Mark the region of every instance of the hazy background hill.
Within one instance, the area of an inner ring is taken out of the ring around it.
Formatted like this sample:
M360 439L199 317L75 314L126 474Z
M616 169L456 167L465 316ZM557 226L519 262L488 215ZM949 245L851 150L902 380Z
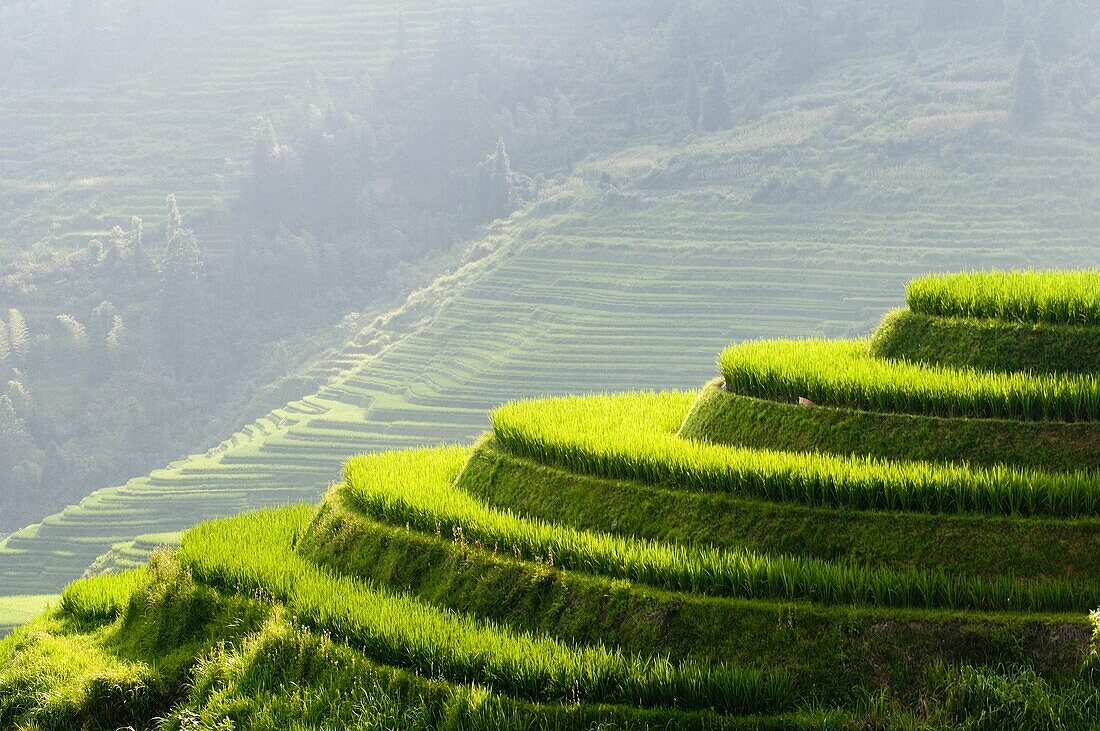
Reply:
M0 319L0 534L32 523L104 485L118 484L193 451L201 456L102 492L9 538L0 548L0 594L49 594L116 545L108 563L142 551L199 518L318 494L353 451L473 437L485 426L485 409L507 398L562 391L696 386L713 372L713 354L731 339L760 335L866 333L916 272L972 267L1097 264L1097 9L1074 2L583 2L159 3L103 2L0 2ZM202 452L271 408L270 413L207 455Z

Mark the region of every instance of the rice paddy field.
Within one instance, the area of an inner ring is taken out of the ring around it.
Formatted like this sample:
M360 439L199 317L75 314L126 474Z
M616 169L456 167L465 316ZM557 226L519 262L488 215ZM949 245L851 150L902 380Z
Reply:
M1007 125L1014 65L997 40L881 52L838 64L724 132L594 154L542 188L538 200L475 235L461 265L367 326L319 369L332 376L325 386L258 418L216 446L113 486L0 540L0 728L323 729L1088 729L1100 715L1096 670L1100 596L1100 411L1095 380L1100 364L1095 295L1099 181L1095 129L1055 110L1038 133L1016 136ZM66 82L40 94L14 76L0 76L0 237L74 247L136 213L155 225L167 189L190 211L218 210L254 118L273 109L318 66L344 80L386 62L401 17L412 56L427 59L441 17L466 3L385 1L230 11L205 29L213 60L176 49L168 68L125 81ZM484 32L538 25L558 10L500 0L475 3ZM199 228L207 252L233 244Z
M1002 127L1015 62L994 43L977 41L916 49L916 60L891 48L832 65L810 83L764 105L757 116L728 131L672 143L660 138L617 153L592 155L515 216L477 234L465 263L369 326L319 369L333 376L329 385L260 417L213 447L116 486L89 485L88 498L0 540L0 596L53 594L86 571L129 567L198 521L256 508L317 499L355 453L475 440L489 425L490 409L518 398L640 389L694 389L715 375L714 358L731 343L759 338L864 337L888 311L905 304L905 283L918 274L976 269L1085 268L1100 265L1095 241L1098 179L1091 128L1055 114L1038 134L1012 138ZM257 114L268 113L321 65L330 79L347 79L388 59L402 13L410 55L427 59L441 18L464 4L428 1L276 7L255 15L232 10L203 34L234 34L234 43L208 43L221 57L183 59L146 78L92 87L78 80L38 96L15 75L2 77L0 147L5 164L0 187L11 219L0 223L11 239L37 237L48 220L52 245L78 244L136 213L155 225L167 190L176 191L186 212L219 203L226 159L239 155ZM827 177L844 172L845 194L829 203L810 199L770 202L756 195L766 178ZM475 3L484 34L510 27L496 42L507 44L554 11L505 2ZM125 155L89 131L108 123L108 117L142 141ZM1047 471L1051 451L1025 456L1019 448L1020 464ZM970 151L965 167L952 166L941 152L960 146ZM916 146L909 157L880 155L884 136L900 149ZM206 250L232 244L197 226ZM1084 469L1093 451L1083 436L1073 459ZM68 130L54 148L44 141L58 129ZM33 191L19 188L26 179L42 179ZM902 100L894 80L908 78ZM241 68L231 77L212 69Z
M1070 214L1076 202L1040 203L1023 193L999 206L930 194L920 209L884 206L876 212L810 205L793 208L738 202L736 180L719 180L732 158L787 145L783 139L743 141L733 132L684 149L679 155L714 177L655 188L652 173L668 163L669 150L649 147L587 165L536 203L485 233L459 270L411 296L404 306L375 321L326 366L335 375L327 387L262 417L205 454L193 455L123 485L93 491L84 501L4 539L0 546L0 592L15 595L55 593L92 566L142 558L154 544L134 540L140 536L177 533L196 522L253 508L316 499L339 474L342 462L356 453L473 440L489 426L488 411L508 400L546 395L649 389L692 389L713 376L715 356L731 342L766 337L850 337L870 333L884 313L903 304L906 281L920 273L976 268L1078 267L1099 261L1086 227ZM611 200L590 180L605 171L620 177L625 197ZM811 133L800 148L812 157L815 137Z
M0 624L0 632L5 634L21 624L28 621L43 612L48 605L56 601L57 595L27 596L10 595L0 598L0 618L8 624Z
M474 445L398 449L352 457L319 504L275 507L203 523L177 536L147 536L137 542L177 546L153 552L149 565L72 582L50 610L0 643L0 726L74 719L185 729L287 722L323 729L336 718L349 728L528 728L849 729L1090 728L1100 707L1096 683L1100 511L1093 500L1069 511L1049 508L1093 490L1093 470L1034 470L1005 459L996 466L849 451L783 450L780 432L769 447L737 444L744 398L732 382L695 391L671 390L519 400L493 410L489 429ZM748 408L862 414L859 404L811 405L771 392L753 395ZM975 421L1030 424L1025 413L1009 417L937 416L948 431ZM923 376L934 386L954 383L957 374L930 362ZM769 363L774 340L738 357ZM877 368L907 363L866 354L866 342L855 342ZM84 662L62 669L59 660L79 647ZM918 417L883 406L881 415L902 420Z
M261 506L316 499L338 474L343 460L358 452L471 440L487 428L489 409L508 400L532 396L652 388L692 388L712 376L714 357L730 341L765 336L848 336L868 332L884 312L900 304L905 281L916 272L981 264L1004 266L1037 264L1032 233L1017 239L1020 248L994 250L994 244L1020 236L1018 221L991 221L986 245L975 244L970 222L945 230L933 246L899 242L883 246L870 222L831 211L804 211L804 228L793 225L781 211L731 209L709 201L684 201L679 194L647 194L643 208L603 210L579 180L485 237L485 252L460 271L412 297L406 307L368 329L330 365L339 375L321 391L266 415L209 452L190 457L121 486L98 490L80 503L12 535L0 545L0 588L10 594L55 593L118 544L149 534L177 532L198 521ZM1047 246L1040 254L1065 265L1086 255L1068 240L1062 249ZM827 224L835 234L804 234Z

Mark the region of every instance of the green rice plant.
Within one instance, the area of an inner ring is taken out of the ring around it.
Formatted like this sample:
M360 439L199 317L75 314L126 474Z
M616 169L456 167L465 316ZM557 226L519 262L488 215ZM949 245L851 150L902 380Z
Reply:
M54 615L48 615L19 630L0 644L0 729L107 729L144 727L140 719L149 717L153 709L163 707L167 695L154 667L144 662L125 658L105 648L91 635L72 632L66 623Z
M672 707L740 714L781 711L793 704L792 684L787 674L690 661L674 662L667 658L636 658L599 645L579 647L529 633L515 632L469 616L435 608L416 599L375 588L349 577L337 576L308 562L292 550L295 537L305 528L312 512L306 505L247 514L200 525L185 533L178 557L197 580L225 590L253 594L283 603L297 622L355 644L377 662L460 683L476 682L498 691L529 700L552 702L604 702L643 707ZM454 459L463 452L443 452L439 459Z
M674 489L733 494L758 499L860 509L900 510L933 513L974 513L1076 517L1100 515L1100 477L1084 472L1055 473L1000 467L979 468L914 461L900 462L868 457L760 450L681 439L675 433L695 399L695 394L671 392L557 398L507 404L492 413L493 433L500 446L516 455L593 476L638 481Z
M927 276L913 280L907 289L907 303L913 311L936 316L987 318L1035 323L1048 323L1100 325L1100 270L1006 271L992 270Z
M941 663L930 667L927 695L931 700L929 717L946 725L966 718L965 729L976 731L999 731L1003 729L1027 729L1031 731L1067 731L1071 729L1095 728L1095 720L1100 717L1100 690L1095 683L1081 678L1058 686L1026 666L998 666L994 667L948 666Z
M867 340L760 340L730 346L720 355L719 366L729 390L739 394L790 403L806 397L818 405L930 416L1076 422L1100 420L1100 377L1090 374L1047 374L987 372L871 357Z
M357 730L362 731L498 731L517 728L526 731L649 731L679 729L702 731L784 731L855 728L843 713L803 713L774 717L737 717L662 709L641 709L625 706L550 703L537 704L490 692L484 686L446 682L375 663L351 647L301 627L277 613L260 630L240 643L221 645L197 663L185 701L176 706L158 729L162 731L233 728L276 729L283 731Z
M62 593L60 605L63 612L79 619L95 622L109 622L121 614L135 592L139 590L148 583L148 571L146 567L142 567L116 574L97 575L82 579L67 586Z
M743 549L722 549L627 537L559 525L488 506L456 486L453 479L467 456L464 449L393 452L359 457L349 462L341 491L356 509L379 521L442 535L570 569L635 581L660 588L725 597L794 599L834 604L979 610L1045 611L1086 611L1100 602L1100 583L1090 581L993 579L955 575L940 571L894 570L783 555L769 555Z

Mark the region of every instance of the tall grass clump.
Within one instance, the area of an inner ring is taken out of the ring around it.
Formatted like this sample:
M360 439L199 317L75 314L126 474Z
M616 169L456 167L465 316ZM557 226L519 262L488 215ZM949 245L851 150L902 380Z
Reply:
M907 289L907 304L913 311L936 316L987 318L1034 323L1100 325L1100 270L1051 270L1047 271L984 271L926 276L912 281Z
M1079 517L1100 515L1100 478L1087 472L1053 473L996 466L983 468L912 461L899 462L870 457L772 451L686 440L674 435L696 396L678 393L635 393L606 396L569 397L510 403L492 414L493 433L498 443L510 453L591 476L638 481L670 488L731 494L758 499L857 509L899 510L930 513L979 513L1003 515Z
M803 397L820 405L929 416L1075 422L1100 420L1100 377L1089 374L1046 374L990 372L871 357L866 340L762 340L733 345L722 353L718 361L728 389L739 394L792 403Z
M948 666L936 664L930 668L928 696L933 699L932 717L947 723L957 723L965 718L966 724L960 727L976 731L999 731L1003 729L1027 729L1031 731L1069 731L1073 729L1095 728L1095 720L1100 717L1100 689L1092 682L1078 680L1059 686L1042 677L1033 668L1014 666L992 667Z
M464 459L466 451L416 450L357 457L348 464L342 491L356 509L379 521L474 542L530 560L539 560L570 569L630 580L661 588L724 597L791 599L834 604L978 610L1050 611L1085 611L1100 602L1100 584L1090 581L1049 580L1030 582L950 575L941 571L894 570L790 556L762 554L743 549L730 550L626 537L555 524L490 507L454 485L454 476Z
M196 579L220 588L267 597L283 603L297 622L357 645L373 661L460 683L477 682L500 692L535 701L612 703L642 707L673 707L736 714L773 712L789 708L794 700L791 681L787 674L692 661L674 662L666 658L638 658L598 645L578 647L551 638L510 630L459 613L438 609L411 597L394 594L345 576L337 576L306 561L293 550L294 538L306 527L312 511L304 506L265 511L203 524L186 533L178 556Z
M122 614L133 595L148 584L148 570L145 566L117 574L99 575L82 579L67 586L62 593L60 605L63 612L84 621L99 622L109 622Z

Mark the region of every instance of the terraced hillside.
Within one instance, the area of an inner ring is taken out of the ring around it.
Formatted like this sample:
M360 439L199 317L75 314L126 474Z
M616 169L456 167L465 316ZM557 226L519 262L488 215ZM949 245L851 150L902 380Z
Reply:
M80 245L137 215L159 225L164 194L175 192L186 211L224 204L233 170L230 161L246 157L249 130L259 116L278 108L288 94L300 94L317 70L330 79L347 79L378 71L396 52L399 27L404 39L404 51L413 63L430 58L440 26L469 6L477 13L480 25L507 49L537 20L518 10L519 3L491 0L474 4L447 0L385 0L377 2L345 4L305 3L263 9L210 4L186 13L166 9L165 27L156 28L154 10L136 43L147 44L142 57L131 59L124 53L115 54L115 68L83 70L92 78L65 68L51 84L21 73L18 64L0 73L0 157L6 162L0 180L0 240L15 247L46 238L53 245ZM32 7L25 22L32 26L60 21L35 18ZM125 29L122 19L107 18L103 25L116 24L115 34ZM506 22L515 34L498 32Z
M763 336L849 335L867 331L899 298L902 283L918 272L980 266L1069 266L1099 262L1085 223L1074 217L1078 200L1033 199L1031 178L1021 178L1016 195L995 206L984 203L982 191L947 202L942 191L927 191L917 211L908 204L882 204L877 211L822 204L792 207L737 202L738 181L722 179L735 160L790 146L787 135L758 135L754 130L798 130L799 149L810 152L828 132L828 114L811 113L794 120L778 116L678 151L649 147L581 167L577 175L478 241L461 269L413 296L403 308L372 324L331 363L332 384L263 418L208 453L191 457L122 486L96 491L83 502L7 538L0 546L0 594L53 594L119 543L119 551L105 562L147 553L126 544L141 535L175 533L198 521L260 506L315 499L338 474L341 460L360 452L474 439L485 428L487 411L506 400L533 396L653 387L683 388L706 379L713 353L730 341ZM700 180L659 184L671 161L698 173ZM604 176L617 181L609 191Z
M327 388L266 415L206 454L194 455L121 486L109 488L0 542L0 595L51 595L93 566L124 566L197 521L252 508L315 498L338 476L340 461L357 452L471 440L486 427L488 410L512 398L638 388L688 388L708 378L711 356L730 341L757 337L853 335L866 332L897 303L903 282L922 272L976 267L1097 266L1091 190L1100 189L1099 167L1089 165L1094 133L1056 118L1039 134L1010 138L993 112L1006 106L1012 65L998 49L967 46L913 63L903 54L839 64L797 94L770 103L757 120L673 146L656 143L580 164L572 176L474 243L462 269L411 297L404 307L372 324L326 367L335 377ZM903 68L924 102L900 104L895 79ZM804 181L840 179L837 195L806 194ZM1045 344L1027 358L1044 357ZM968 150L962 162L950 151Z
M1028 351L1020 328L1055 341L1095 328L1091 285L1022 272L995 298L1013 308L973 306L973 278L923 280L910 288L909 306L872 340L763 340L729 347L720 358L721 377L701 392L652 391L513 402L493 412L491 429L475 446L404 450L354 457L320 505L277 508L203 524L187 531L178 550L157 554L150 567L76 582L65 590L59 607L0 643L0 726L88 724L143 726L167 713L166 728L315 728L1088 728L1100 711L1088 613L1099 605L1100 484L1087 453L1071 449L1098 436L1096 362L1066 369L1056 358L1027 370L977 368L963 340L944 348L941 327L965 334L1001 330L1006 350ZM981 428L1004 434L1004 451L967 457L964 448ZM920 294L929 281L943 284L935 309ZM829 347L846 354L835 358L803 357ZM68 668L63 658L79 651L85 662ZM929 443L947 447L944 456L927 455Z
M651 231L651 239L630 238L657 219L661 212L584 212L599 201L569 201L578 192L570 188L506 225L482 242L482 254L454 276L413 297L407 307L369 329L332 366L346 371L318 393L272 413L207 454L194 456L120 487L97 491L79 505L9 537L0 547L0 590L7 594L50 594L81 574L112 546L144 534L173 533L198 521L259 506L315 499L338 474L342 459L359 452L472 439L484 429L488 410L507 399L572 392L681 387L705 379L712 354L725 342L779 333L790 335L849 334L867 330L898 298L893 294L913 272L979 262L1009 265L1046 261L1068 263L1080 255L1074 246L1035 253L1024 247L997 255L961 248L969 227L945 231L933 246L900 244L876 251L875 241L847 236L862 224L827 210L817 214L839 228L835 236L808 241L777 212L726 212L711 203L695 206L690 230L678 228L679 218ZM1005 241L1014 233L1001 224L989 236ZM796 297L787 296L794 281L800 283Z

